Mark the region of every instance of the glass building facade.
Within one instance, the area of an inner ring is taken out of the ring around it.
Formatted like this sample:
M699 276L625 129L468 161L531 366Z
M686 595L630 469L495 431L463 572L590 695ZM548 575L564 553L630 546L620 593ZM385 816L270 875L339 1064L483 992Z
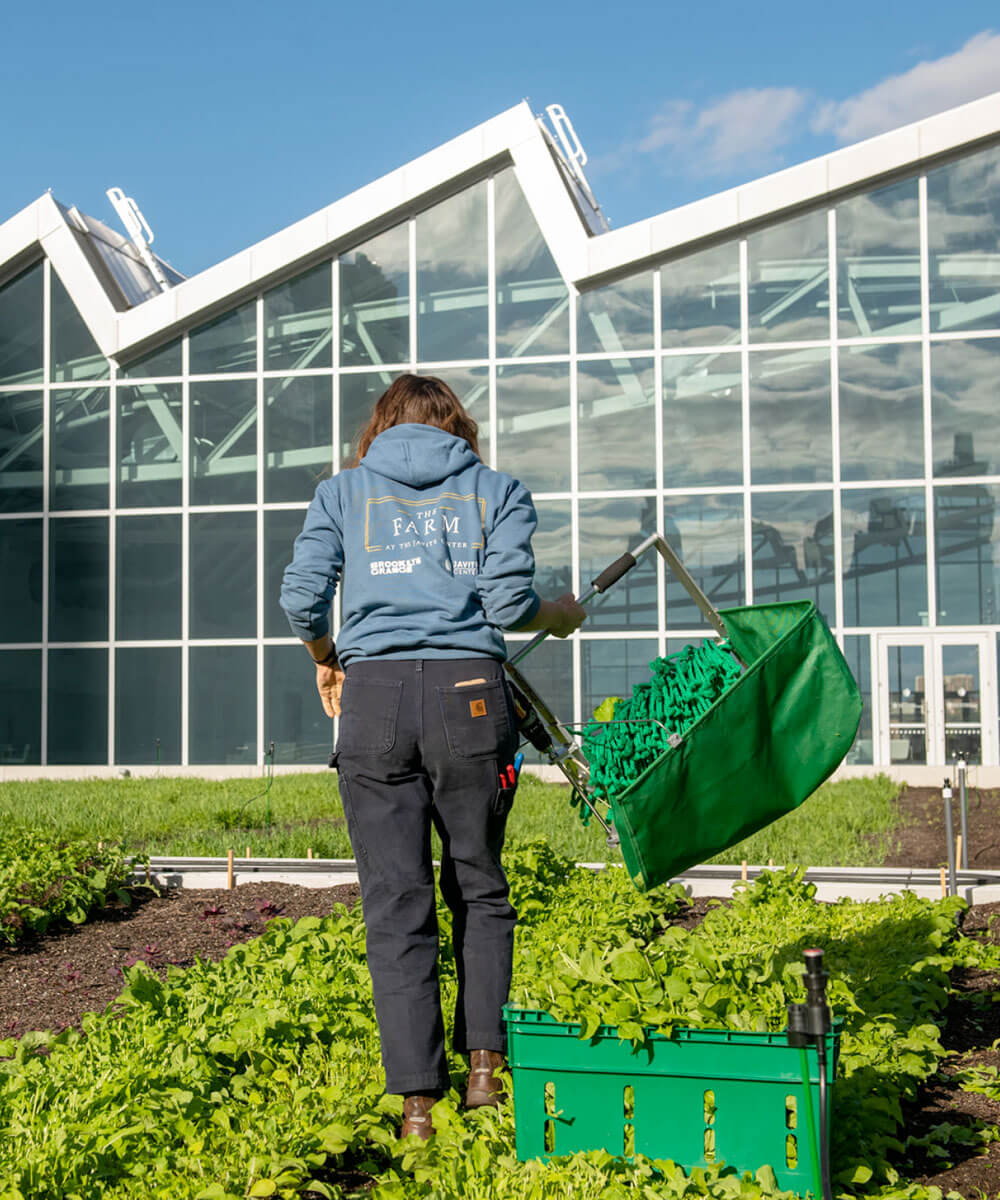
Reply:
M259 764L272 741L278 765L325 763L333 734L313 692L311 664L277 604L280 579L316 483L350 461L354 440L374 401L398 372L413 370L445 377L480 424L483 457L532 489L538 513L537 586L544 595L581 590L608 563L655 529L664 532L717 607L811 598L828 618L865 693L865 715L849 763L933 765L961 754L982 765L1000 765L996 695L1000 591L1000 424L994 419L1000 351L1000 149L992 148L647 266L597 288L577 290L563 279L510 166L133 360L114 364L101 354L50 261L40 258L0 288L0 765ZM525 671L564 720L582 721L604 696L627 694L653 658L708 634L697 610L658 562L645 561L593 607L591 618L571 640L547 642L525 662Z

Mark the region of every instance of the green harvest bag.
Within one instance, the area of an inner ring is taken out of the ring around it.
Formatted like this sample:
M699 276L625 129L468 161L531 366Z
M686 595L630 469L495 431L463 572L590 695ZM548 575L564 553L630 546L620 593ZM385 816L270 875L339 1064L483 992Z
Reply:
M611 798L611 808L627 870L638 889L649 889L722 851L799 806L840 763L853 743L863 709L859 689L837 644L812 600L726 609L720 612L732 647L747 669L684 734L679 744L668 749L628 788Z

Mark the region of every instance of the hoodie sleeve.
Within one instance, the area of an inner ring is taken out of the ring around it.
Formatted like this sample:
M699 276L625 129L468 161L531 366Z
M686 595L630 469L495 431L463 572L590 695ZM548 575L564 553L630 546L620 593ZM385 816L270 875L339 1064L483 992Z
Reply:
M497 511L491 530L487 533L482 570L477 578L477 588L488 620L498 628L511 630L528 621L536 614L541 602L533 587L535 564L530 540L537 526L536 514L528 489L513 479Z
M295 540L293 560L285 569L280 596L280 603L286 614L293 632L304 641L313 641L328 633L330 607L344 562L341 513L338 492L332 481L324 481L317 489L306 515L302 531Z

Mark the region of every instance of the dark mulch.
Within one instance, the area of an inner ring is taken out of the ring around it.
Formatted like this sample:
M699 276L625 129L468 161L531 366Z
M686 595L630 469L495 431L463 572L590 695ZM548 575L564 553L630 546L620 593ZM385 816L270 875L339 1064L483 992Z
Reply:
M947 865L944 804L940 788L906 787L899 798L900 826L889 839L898 843L885 859L883 865L891 867L938 867ZM970 869L1000 870L1000 789L970 789L968 793L968 861ZM960 818L958 788L953 779L953 818L955 834L960 833Z
M1000 1127L1000 1103L976 1092L963 1091L955 1075L972 1067L1000 1067L1000 1050L991 1048L1000 1035L1000 1005L991 998L1000 992L1000 974L962 969L951 976L959 991L949 1002L941 1030L942 1044L952 1053L935 1076L922 1087L916 1101L907 1108L906 1134L923 1137L935 1126L945 1122L970 1128L978 1121L995 1128ZM955 1192L964 1197L1000 1197L1000 1142L994 1142L982 1153L956 1146L950 1155L952 1165L941 1170L941 1164L932 1160L916 1161L919 1182L940 1187L944 1193ZM1000 902L975 906L964 915L963 931L984 941L1000 944Z
M307 915L328 916L336 902L352 905L360 895L356 885L317 889L285 884L253 882L232 889L172 889L160 894L145 888L133 889L133 906L111 905L97 912L84 925L63 927L0 952L0 1037L19 1036L30 1030L59 1030L77 1023L84 1012L102 1010L123 989L123 970L141 959L163 976L168 965L188 966L197 958L216 960L222 958L230 946L263 934L268 920L278 916L296 919Z

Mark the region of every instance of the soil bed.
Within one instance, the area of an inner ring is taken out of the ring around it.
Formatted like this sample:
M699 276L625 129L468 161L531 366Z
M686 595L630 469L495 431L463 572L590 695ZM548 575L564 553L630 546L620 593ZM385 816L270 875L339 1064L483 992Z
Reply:
M895 839L896 847L885 858L883 865L889 867L938 867L947 865L944 806L940 788L906 787L899 798L900 825L890 835L890 845ZM968 868L975 870L1000 869L1000 789L968 789ZM953 779L953 822L956 835L961 832L958 788Z
M162 977L168 965L188 966L197 958L220 960L231 945L260 936L271 918L328 915L336 902L352 905L360 895L356 885L317 889L279 883L252 882L227 889L172 889L158 895L152 889L136 888L132 907L111 905L93 914L84 925L63 927L10 948L0 949L0 1037L19 1037L30 1030L59 1030L77 1023L86 1011L102 1012L124 987L123 969L142 959Z
M950 1000L941 1029L942 1044L953 1054L941 1064L941 1069L923 1085L916 1100L906 1108L906 1135L921 1137L943 1122L970 1128L978 1121L994 1127L1000 1126L1000 1103L981 1094L963 1090L956 1075L973 1067L1000 1067L1000 1051L991 1047L1000 1036L1000 1005L990 1000L1000 989L1000 975L964 970L951 975L960 992ZM956 1145L950 1153L951 1165L942 1170L940 1162L913 1160L918 1171L916 1181L967 1197L1000 1196L1000 1142L992 1142L983 1153ZM985 942L1000 943L1000 902L974 906L965 914L962 931Z

